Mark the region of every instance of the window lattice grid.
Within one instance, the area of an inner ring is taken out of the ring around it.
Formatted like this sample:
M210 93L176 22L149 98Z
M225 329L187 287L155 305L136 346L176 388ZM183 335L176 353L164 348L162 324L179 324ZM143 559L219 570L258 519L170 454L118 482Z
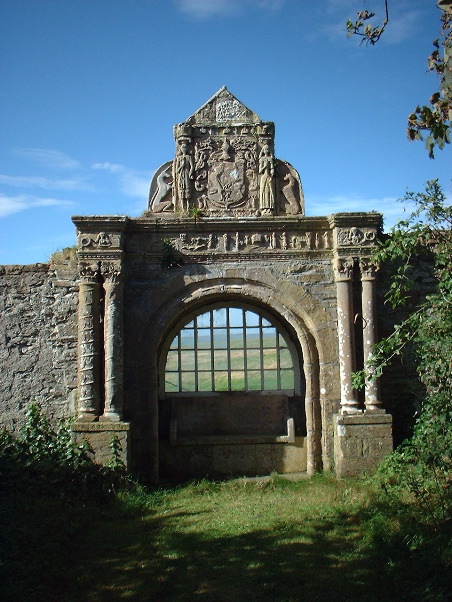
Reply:
M217 309L211 309L195 317L180 330L171 343L167 356L165 371L165 392L222 391L271 390L294 389L294 372L291 354L283 334L263 316L253 311L236 307L224 307Z

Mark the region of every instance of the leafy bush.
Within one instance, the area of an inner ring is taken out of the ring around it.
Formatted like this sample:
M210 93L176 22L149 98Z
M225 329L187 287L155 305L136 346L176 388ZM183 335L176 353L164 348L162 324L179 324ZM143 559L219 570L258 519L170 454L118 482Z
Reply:
M76 543L82 540L93 519L109 509L109 502L114 500L118 489L130 486L132 482L127 478L120 458L121 452L118 440L112 439L111 446L112 456L108 467L101 467L92 462L88 445L76 445L71 439L70 422L60 422L54 427L36 404L28 407L26 423L20 436L15 437L7 432L0 433L0 581L2 585L2 600L62 600L71 579L71 570L78 553Z
M416 420L412 437L404 441L380 467L376 477L381 487L381 492L370 520L375 541L390 555L396 569L400 566L412 566L409 578L418 584L418 599L447 600L447 581L451 578L452 554L452 271L452 207L447 205L444 193L436 180L428 182L425 193L408 193L405 199L415 203L415 210L407 219L398 223L374 255L374 262L391 262L397 267L386 299L394 307L404 305L409 299L413 284L413 269L421 257L428 256L433 264L436 280L435 288L420 305L412 310L404 321L397 326L392 334L375 346L371 360L362 373L355 375L357 382L380 375L395 356L402 356L408 347L412 348L416 356L418 376L426 390ZM407 577L406 572L398 577Z
M92 500L103 501L120 487L128 486L132 483L125 473L125 467L121 459L121 450L119 440L113 436L110 446L112 454L108 466L99 466L93 462L88 443L77 445L71 439L70 421L62 421L53 426L43 413L38 405L32 404L28 408L26 422L21 434L18 438L5 431L0 434L0 486L3 490L18 489L25 491L30 488L35 493L53 493L61 497L89 498Z

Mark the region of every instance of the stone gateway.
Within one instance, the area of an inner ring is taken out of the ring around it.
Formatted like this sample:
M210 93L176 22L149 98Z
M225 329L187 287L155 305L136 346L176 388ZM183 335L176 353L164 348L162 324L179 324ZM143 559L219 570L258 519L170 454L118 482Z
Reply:
M120 216L73 216L77 234L78 319L75 440L89 442L99 463L107 459L112 435L120 438L128 468L155 481L162 477L174 478L302 472L333 470L338 476L357 475L376 466L392 449L392 418L382 407L377 379L370 382L360 396L352 387L352 372L363 365L377 339L376 308L376 267L370 259L381 231L382 217L379 213L339 213L322 217L305 217L305 202L300 178L294 167L274 155L275 126L263 121L225 88L221 89L186 121L174 127L175 155L157 170L151 182L147 209L138 219Z
M175 157L158 169L151 183L147 211L139 218L103 216L73 217L78 239L79 299L78 419L73 428L77 439L88 439L98 455L105 455L106 435L121 434L130 468L146 473L152 478L239 474L246 475L334 470L339 475L356 475L375 466L392 448L391 417L382 409L376 380L369 383L362 401L352 389L351 373L367 358L376 339L375 298L376 267L369 260L381 228L381 216L376 213L340 213L326 217L305 217L302 185L296 169L274 155L274 123L263 121L225 89L221 89L186 121L174 127Z

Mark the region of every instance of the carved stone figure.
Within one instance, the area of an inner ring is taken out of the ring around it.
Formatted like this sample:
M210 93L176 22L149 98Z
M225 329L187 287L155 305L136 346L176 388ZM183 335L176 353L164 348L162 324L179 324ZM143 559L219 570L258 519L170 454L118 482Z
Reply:
M278 213L291 215L304 214L304 197L299 177L297 172L291 165L284 161L278 159L276 176L277 182L276 186L279 192L278 203Z
M180 207L183 212L188 212L192 191L192 182L194 178L194 164L192 152L187 142L183 141L181 144L175 159L174 166L174 177L175 185L176 203L180 203Z
M265 144L262 148L259 157L260 190L260 210L263 215L267 215L272 214L275 206L274 181L275 168L273 155L268 144Z
M167 162L157 171L151 184L148 208L151 211L156 213L164 211L168 211L174 208L171 192L172 190L172 162Z

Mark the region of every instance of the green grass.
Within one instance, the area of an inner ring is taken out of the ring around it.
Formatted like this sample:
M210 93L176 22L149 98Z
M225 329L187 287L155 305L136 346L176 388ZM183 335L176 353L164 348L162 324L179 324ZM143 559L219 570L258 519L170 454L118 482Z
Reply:
M8 500L3 515L9 517L7 533L3 533L7 549L2 558L5 579L2 600L84 601L113 600L162 601L293 601L358 601L444 600L448 598L415 596L406 579L397 580L394 566L395 559L373 535L387 530L388 522L378 529L379 508L375 506L372 490L360 481L337 480L326 475L295 482L276 477L265 480L202 481L152 490L139 488L119 493L114 500L105 504L59 500L58 495L39 498L16 496Z

